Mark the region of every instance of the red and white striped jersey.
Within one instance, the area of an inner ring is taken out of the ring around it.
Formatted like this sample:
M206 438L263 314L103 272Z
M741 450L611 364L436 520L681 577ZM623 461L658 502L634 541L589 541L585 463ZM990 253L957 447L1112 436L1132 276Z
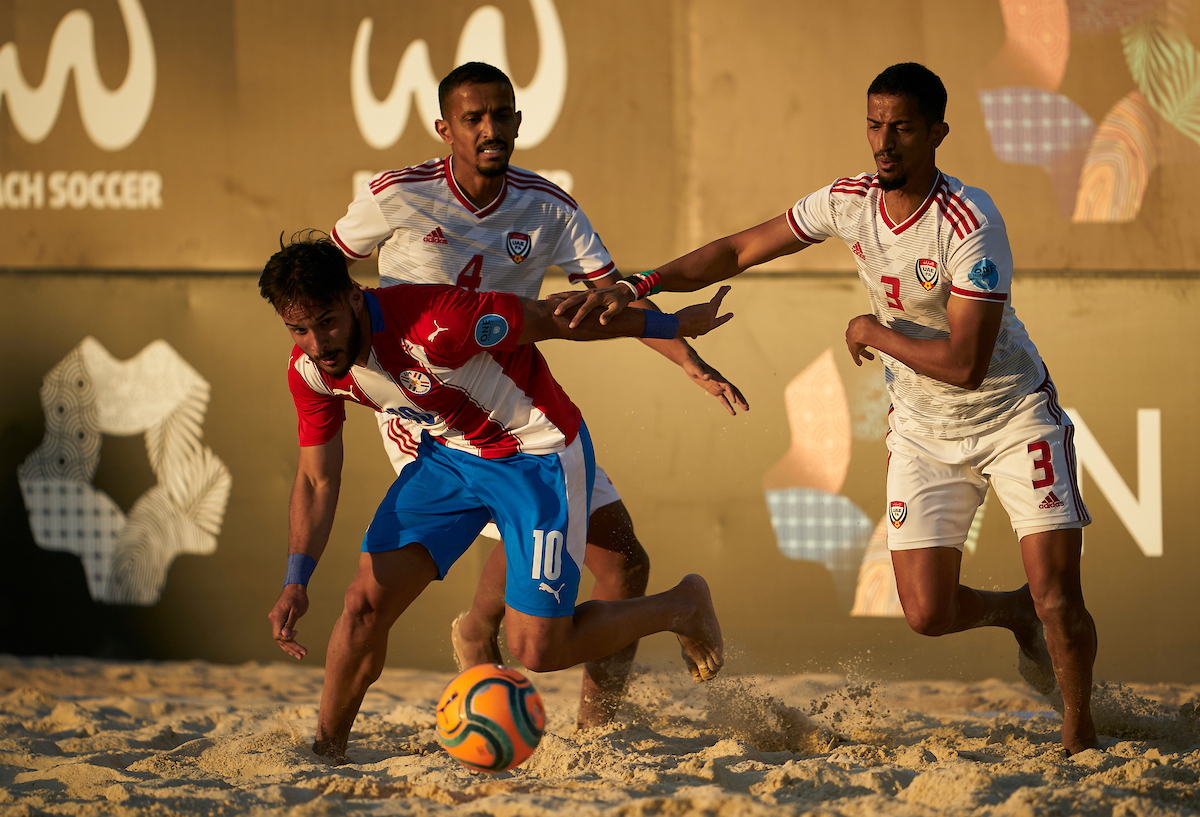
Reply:
M503 291L537 299L548 266L562 267L571 282L595 281L616 273L611 257L578 204L560 188L535 173L511 167L507 170L501 191L492 203L479 209L459 189L451 171L451 156L376 175L360 190L332 232L332 237L348 258L364 259L378 246L381 288L400 282L452 284L473 291Z
M298 433L301 447L321 444L333 438L344 421L344 402L349 400L413 422L446 445L492 460L518 453L545 454L560 452L577 437L582 415L553 377L534 344L516 344L523 325L522 307L517 297L502 293L470 293L455 287L401 284L387 289L363 290L371 322L372 340L368 364L352 366L347 376L335 379L322 371L296 346L291 355L288 380L299 418Z
M1001 424L1017 401L1036 390L1046 377L1042 361L1011 303L1013 260L1004 222L988 194L941 173L923 205L903 223L896 223L887 214L883 191L873 173L842 179L800 200L786 215L793 232L802 242L817 243L836 236L844 241L855 256L860 279L869 293L873 314L883 325L912 338L943 338L949 335L947 308L950 296L1005 304L1002 323L986 377L978 390L967 390L922 375L892 357L881 353L895 417L904 431L940 439L960 439Z

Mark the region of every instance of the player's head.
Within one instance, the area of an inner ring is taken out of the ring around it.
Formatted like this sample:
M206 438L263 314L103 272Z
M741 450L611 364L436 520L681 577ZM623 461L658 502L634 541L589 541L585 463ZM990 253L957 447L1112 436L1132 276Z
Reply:
M349 276L344 255L326 235L313 229L295 234L289 242L271 257L265 266L259 280L260 294L272 305L283 320L297 345L324 371L336 377L345 376L363 348L359 317L363 295Z
M902 189L911 184L915 187L911 192L922 195L926 193L936 177L936 150L950 129L944 120L947 98L945 88L938 76L922 65L915 63L903 63L891 66L878 75L868 88L867 97L868 137L877 166L877 179L885 191Z
M456 68L442 80L439 86L439 104L442 118L435 123L438 133L451 148L456 174L474 173L489 178L502 176L507 170L522 116L516 109L514 89L510 80L502 71L486 63L470 62Z

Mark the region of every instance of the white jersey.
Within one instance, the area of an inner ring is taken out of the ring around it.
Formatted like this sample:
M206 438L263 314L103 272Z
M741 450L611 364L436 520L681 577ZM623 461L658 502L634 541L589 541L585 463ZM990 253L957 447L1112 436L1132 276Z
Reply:
M904 335L920 339L949 337L947 305L951 296L1004 304L1003 319L986 377L978 390L966 390L921 374L888 355L880 353L895 414L893 421L906 432L936 439L962 439L1002 424L1020 400L1038 389L1047 375L1040 357L1010 302L1013 262L1005 225L989 195L941 173L923 205L903 223L895 223L886 212L883 191L873 173L842 179L801 199L786 215L793 232L802 242L817 243L836 236L844 241L855 256L859 275L869 294L873 313L881 324Z
M450 157L376 175L361 189L333 230L332 238L349 258L364 259L378 246L381 288L401 282L451 284L473 291L500 291L537 299L548 266L562 267L571 282L598 280L616 273L611 257L578 204L554 184L536 174L513 167L507 169L499 195L483 209L475 206L459 188L451 171Z

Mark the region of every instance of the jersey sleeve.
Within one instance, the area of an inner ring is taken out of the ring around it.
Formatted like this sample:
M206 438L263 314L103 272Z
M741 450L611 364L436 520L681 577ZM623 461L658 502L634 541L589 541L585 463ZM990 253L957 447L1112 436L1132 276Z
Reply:
M345 420L345 410L344 401L331 395L322 394L315 390L300 371L303 361L303 353L297 348L293 351L288 371L288 384L297 412L299 446L304 447L324 444L335 436Z
M836 235L836 228L831 200L831 186L816 191L802 198L785 213L789 227L798 239L807 244L816 244Z
M569 282L574 284L583 281L596 281L614 273L616 268L606 248L582 209L576 209L559 239L549 264L557 265L566 272Z
M952 252L949 259L952 295L978 301L1004 303L1008 301L1011 291L1013 272L1013 260L1007 234L1003 224L990 221L968 235Z
M364 184L350 204L345 215L337 222L331 234L331 238L348 258L359 260L368 258L377 246L389 237L391 230L379 206L372 189L372 184L380 177L378 176Z

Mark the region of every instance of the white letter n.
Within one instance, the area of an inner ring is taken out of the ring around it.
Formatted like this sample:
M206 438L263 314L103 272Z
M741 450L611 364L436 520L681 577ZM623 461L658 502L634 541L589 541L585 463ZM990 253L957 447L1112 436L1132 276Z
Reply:
M1145 556L1158 558L1163 552L1161 420L1160 409L1137 409L1137 483L1141 497L1135 497L1077 411L1071 408L1065 410L1076 426L1075 445L1078 458L1077 475L1082 485L1082 471L1086 467L1100 489Z

